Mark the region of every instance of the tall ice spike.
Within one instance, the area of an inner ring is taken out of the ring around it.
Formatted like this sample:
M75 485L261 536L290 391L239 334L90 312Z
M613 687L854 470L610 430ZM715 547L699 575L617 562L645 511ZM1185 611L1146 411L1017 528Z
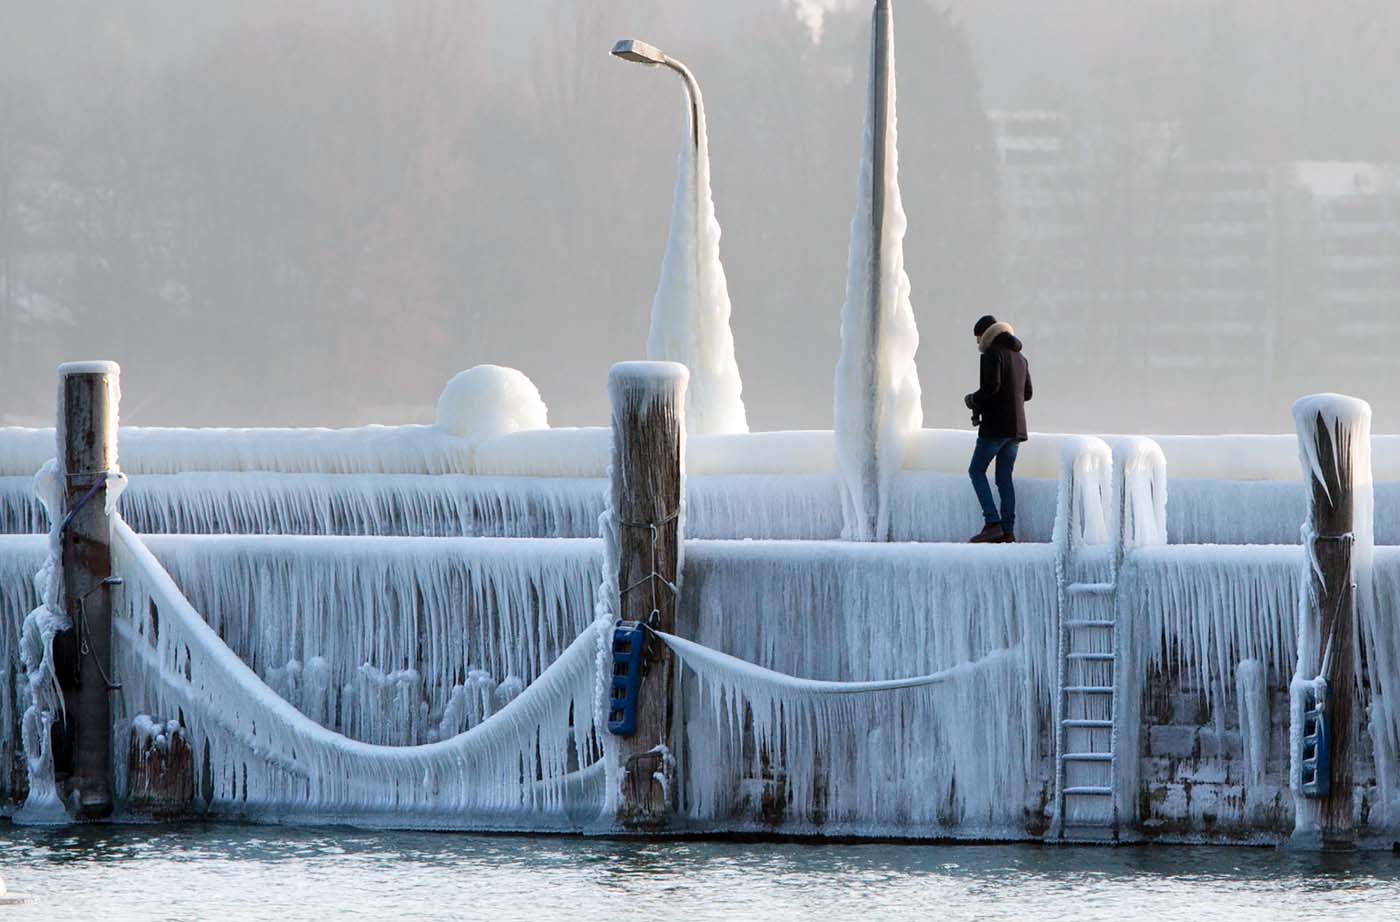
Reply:
M835 383L835 420L837 462L842 490L845 537L856 540L887 540L889 535L889 502L893 478L902 466L906 436L922 426L919 382L914 360L918 342L902 248L906 222L898 184L896 96L891 0L877 0L873 14L869 88L857 204L851 231L846 298L842 313L842 342Z

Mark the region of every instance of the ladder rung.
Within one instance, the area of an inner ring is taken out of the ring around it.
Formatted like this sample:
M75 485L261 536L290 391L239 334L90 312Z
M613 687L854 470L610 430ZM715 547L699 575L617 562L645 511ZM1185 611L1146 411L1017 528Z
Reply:
M1112 686L1101 686L1077 685L1075 686L1065 686L1063 690L1067 693L1098 694L1111 694L1115 691Z
M1071 652L1066 654L1067 659L1073 660L1099 662L1112 662L1115 658L1115 654L1111 653L1097 652Z
M1068 753L1063 756L1064 760L1068 761L1085 762L1108 762L1113 760L1113 753L1085 752L1087 753Z
M1104 594L1113 592L1116 584L1104 582L1105 583L1072 583L1067 586L1067 591L1072 594Z
M1089 627L1100 628L1116 626L1116 622L1112 620L1096 619L1082 619L1078 620L1069 620L1062 623L1066 628Z
M1111 796L1113 792L1112 788L1100 786L1077 786L1065 788L1063 792L1066 795L1082 795L1105 796Z
M1069 718L1061 721L1063 726L1073 728L1112 728L1113 724L1112 720L1088 719L1081 719Z

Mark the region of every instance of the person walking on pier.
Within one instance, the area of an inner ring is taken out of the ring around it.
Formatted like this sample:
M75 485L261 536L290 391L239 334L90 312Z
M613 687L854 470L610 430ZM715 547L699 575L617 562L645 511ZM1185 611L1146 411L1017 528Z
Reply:
M1015 499L1013 471L1020 443L1028 439L1024 403L1033 397L1028 362L1022 353L1022 344L1009 323L997 321L992 315L985 315L976 322L973 330L981 353L979 389L965 397L965 404L973 412L972 421L978 428L978 435L968 472L983 512L985 527L969 540L973 543L1014 543ZM994 458L996 462L995 478L1000 501L999 510L985 472Z

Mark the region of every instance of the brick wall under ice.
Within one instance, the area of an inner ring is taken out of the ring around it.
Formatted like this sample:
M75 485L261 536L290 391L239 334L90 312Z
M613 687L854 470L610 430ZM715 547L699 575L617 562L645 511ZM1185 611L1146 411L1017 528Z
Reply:
M1262 779L1251 778L1248 730L1241 727L1237 691L1218 682L1210 690L1180 668L1152 668L1144 681L1142 724L1138 742L1141 761L1137 800L1139 813L1138 830L1146 838L1203 839L1214 841L1282 841L1293 832L1294 806L1290 785L1290 743L1288 678L1270 670L1266 687L1268 716L1263 741L1264 758ZM1363 839L1385 834L1368 822L1378 792L1372 741L1366 730L1364 701L1357 742L1356 783L1359 801L1359 834Z

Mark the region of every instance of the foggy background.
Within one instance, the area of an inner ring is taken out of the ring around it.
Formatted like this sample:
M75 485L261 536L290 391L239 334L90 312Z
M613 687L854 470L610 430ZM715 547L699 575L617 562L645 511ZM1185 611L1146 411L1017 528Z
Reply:
M0 4L0 423L52 425L55 364L67 359L112 358L123 363L123 421L149 425L333 425L430 420L438 392L452 373L484 361L519 367L541 387L554 426L604 423L606 367L643 354L686 114L680 80L608 57L615 38L643 37L690 64L706 94L714 184L745 401L753 429L828 427L865 90L869 0L352 0L3 0ZM1400 4L1387 0L896 0L901 182L927 426L963 426L977 362L970 324L987 311L1016 324L1036 377L1033 429L1108 431L1291 431L1290 401L1309 390L1345 391L1372 401L1378 431L1400 432L1400 381L1391 358L1400 309Z

